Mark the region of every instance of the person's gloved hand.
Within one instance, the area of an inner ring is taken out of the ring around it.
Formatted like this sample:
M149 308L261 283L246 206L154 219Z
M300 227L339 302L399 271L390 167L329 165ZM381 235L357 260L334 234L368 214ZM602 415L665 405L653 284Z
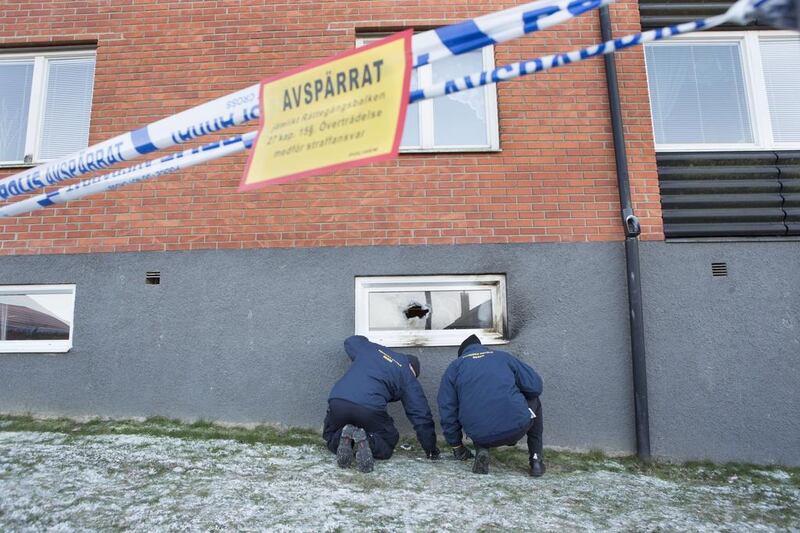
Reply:
M453 453L454 457L458 460L463 461L470 459L474 457L473 453L465 446L463 444L453 447Z
M440 457L440 451L438 447L434 447L431 451L426 451L426 457L431 460L438 460Z

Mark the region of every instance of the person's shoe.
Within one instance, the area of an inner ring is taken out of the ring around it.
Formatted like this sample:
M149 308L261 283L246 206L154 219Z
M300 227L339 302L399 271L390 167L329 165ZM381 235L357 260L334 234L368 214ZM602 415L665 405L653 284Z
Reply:
M352 464L353 452L354 432L358 429L354 426L347 423L342 430L339 443L336 454L337 462L338 466L342 468L347 468Z
M476 447L476 454L472 469L472 472L478 474L488 474L489 456L489 450L486 448L482 448Z
M363 473L368 473L373 471L374 465L374 460L365 430L357 427L353 434L353 438L356 448L355 456L358 470Z
M545 473L546 469L545 465L541 459L537 454L533 454L530 458L529 462L530 464L530 470L529 474L533 477L541 477Z

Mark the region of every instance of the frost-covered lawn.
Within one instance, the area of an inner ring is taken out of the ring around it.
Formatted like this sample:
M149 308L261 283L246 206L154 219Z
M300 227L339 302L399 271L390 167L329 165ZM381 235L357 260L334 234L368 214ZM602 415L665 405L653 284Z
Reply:
M401 451L389 462L378 462L372 475L336 468L333 456L314 441L319 438L308 432L280 433L274 430L230 430L209 425L181 426L161 420L154 424L112 423L43 425L60 432L20 430L37 426L0 416L0 531L46 530L293 530L524 530L800 530L800 470L736 465L643 465L634 460L550 452L546 477L535 480L526 476L524 451L510 450L494 455L488 476L472 475L467 464L447 459L436 462L421 459L416 451ZM229 431L236 440L218 439Z

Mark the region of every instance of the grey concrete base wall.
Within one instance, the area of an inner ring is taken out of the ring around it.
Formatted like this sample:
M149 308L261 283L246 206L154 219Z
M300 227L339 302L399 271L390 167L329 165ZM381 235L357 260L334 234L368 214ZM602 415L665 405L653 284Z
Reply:
M683 459L705 459L800 465L800 283L800 242L671 243L646 243L642 244L643 293L645 312L652 451L656 454ZM712 277L711 262L725 262L728 269L727 277Z
M104 254L0 258L0 283L77 283L73 349L65 355L0 354L0 411L123 417L160 415L185 419L203 418L233 422L267 422L321 428L329 389L349 365L341 342L354 331L354 276L460 273L506 273L511 339L509 349L538 369L545 379L544 408L547 444L578 448L599 448L629 452L633 442L623 252L618 244L587 245L420 247L376 247L158 253ZM454 348L408 349L422 360L422 384L434 411L439 379L456 352ZM161 271L161 285L145 285L146 271ZM401 430L411 431L400 409L393 409Z
M348 366L341 342L354 331L354 276L466 273L506 273L511 343L506 348L534 366L544 376L545 445L632 453L635 447L623 243L342 248L0 257L1 284L77 283L73 350L66 354L0 354L0 412L79 416L161 416L234 422L266 422L320 429L330 388ZM798 464L798 425L788 414L798 412L798 247L777 244L683 245L644 242L642 252L653 452L678 459L702 458ZM422 359L421 381L434 411L439 378L455 354L455 348L405 349ZM721 280L710 276L710 260L728 260L731 274ZM161 271L161 285L145 285L146 271ZM398 407L391 409L402 431L411 431Z

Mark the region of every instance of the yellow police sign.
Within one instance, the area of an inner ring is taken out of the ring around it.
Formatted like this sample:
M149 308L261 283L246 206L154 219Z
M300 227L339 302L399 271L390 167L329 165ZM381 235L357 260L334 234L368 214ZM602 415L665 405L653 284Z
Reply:
M260 93L260 129L249 159L239 190L244 191L270 184L274 184L397 157L407 107L411 68L411 29L365 46L262 82Z

